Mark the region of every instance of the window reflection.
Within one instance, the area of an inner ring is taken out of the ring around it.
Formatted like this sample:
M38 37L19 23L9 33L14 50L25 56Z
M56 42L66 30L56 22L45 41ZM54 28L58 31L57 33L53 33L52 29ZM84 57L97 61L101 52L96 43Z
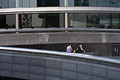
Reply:
M15 30L15 15L0 15L0 28L9 29L14 28Z
M16 0L16 7L23 7L23 0Z
M37 7L37 0L30 0L30 7Z
M112 14L108 13L110 14L102 13L98 14L100 13L93 14L89 13L90 14L86 13L88 14L74 13L76 14L70 13L69 16L68 21L69 27L73 27L86 28L105 28L116 29L120 29L120 14L118 13L119 14L115 13L110 13Z
M3 0L0 0L0 8L2 8L2 2L1 1Z
M9 8L15 8L15 0L9 0Z
M103 6L105 7L109 7L109 0L103 0Z
M2 0L2 8L8 8L8 0Z
M109 4L111 7L115 7L116 5L116 0L109 0Z
M30 3L29 0L23 0L23 7L29 7L30 6L29 3Z
M20 15L20 24L21 28L59 28L64 27L64 14L54 13L41 13L39 14L24 14Z

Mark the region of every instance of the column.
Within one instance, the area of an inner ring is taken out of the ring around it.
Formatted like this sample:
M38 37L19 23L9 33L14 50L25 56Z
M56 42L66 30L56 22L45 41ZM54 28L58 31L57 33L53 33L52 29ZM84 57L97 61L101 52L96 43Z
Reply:
M68 13L65 13L65 28L68 28Z
M16 29L19 29L19 15L20 14L16 13Z

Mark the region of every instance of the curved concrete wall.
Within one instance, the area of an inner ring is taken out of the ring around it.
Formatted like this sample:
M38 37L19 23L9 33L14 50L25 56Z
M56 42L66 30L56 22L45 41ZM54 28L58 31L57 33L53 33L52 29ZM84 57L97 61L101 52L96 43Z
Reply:
M104 33L100 32L102 33L92 32L56 32L54 33L25 33L9 34L0 34L0 45L24 45L39 44L52 44L67 43L120 43L120 33L106 33L102 32Z
M8 48L4 47L0 47L0 76L11 77L19 78L23 79L36 80L120 80L120 60L114 59L105 58L101 57L92 56L80 54L68 53L59 52L51 51L40 50L28 49Z

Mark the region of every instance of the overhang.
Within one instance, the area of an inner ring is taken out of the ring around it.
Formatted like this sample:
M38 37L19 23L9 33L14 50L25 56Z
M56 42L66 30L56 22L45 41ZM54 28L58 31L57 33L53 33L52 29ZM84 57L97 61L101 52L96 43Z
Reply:
M12 8L0 9L0 14L11 14L20 13L18 14L25 13L66 13L64 12L73 13L120 13L120 8L114 7L38 7L34 8Z

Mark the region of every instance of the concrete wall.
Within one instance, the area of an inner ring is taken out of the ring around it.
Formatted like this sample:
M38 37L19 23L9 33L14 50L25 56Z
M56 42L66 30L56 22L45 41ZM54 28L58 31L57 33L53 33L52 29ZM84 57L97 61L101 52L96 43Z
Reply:
M53 32L55 33L24 33L8 34L0 34L0 45L23 45L38 44L52 44L67 43L120 43L120 33L104 33L100 32L102 33L96 32L97 33L93 32L55 32L57 33Z
M96 60L91 58L91 59L83 57L82 56L84 55L76 55L79 57L75 57L76 54L74 54L66 53L64 56L61 51L61 53L62 55L58 55L56 51L56 55L51 53L51 54L42 53L44 54L37 53L19 52L11 51L10 53L9 51L5 53L2 50L0 53L0 76L11 77L19 78L23 79L36 80L120 80L120 63L114 63L118 61L119 62L120 60L109 59L112 61L100 61L96 59ZM94 56L93 58L95 58Z

